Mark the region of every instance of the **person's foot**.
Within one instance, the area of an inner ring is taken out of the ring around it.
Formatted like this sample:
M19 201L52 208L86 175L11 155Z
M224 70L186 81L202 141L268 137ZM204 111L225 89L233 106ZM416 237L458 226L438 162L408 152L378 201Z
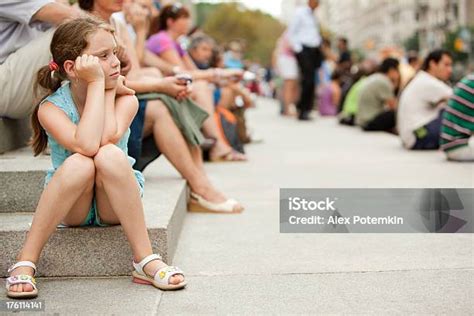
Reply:
M310 121L314 119L310 117L310 112L308 111L305 111L301 112L298 116L298 120L303 121Z
M10 274L10 276L14 276L23 274L24 275L34 276L34 272L33 268L29 267L17 267L17 268L13 270ZM17 292L29 292L33 291L33 287L29 284L15 284L10 286L10 291Z
M210 161L213 162L244 162L248 160L245 154L243 154L231 148L230 151L221 155L216 156L210 155Z
M208 201L215 203L222 203L226 201L227 200L226 196L209 185L200 185L196 188L192 187L192 191L201 196Z
M144 266L143 270L145 274L153 278L154 278L154 273L160 269L169 265L160 260L153 260ZM176 285L182 283L184 280L184 275L180 274L176 274L176 275L171 276L169 280L169 284Z
M217 140L212 148L210 149L209 154L210 158L216 157L220 157L231 151L233 149L228 145L226 144L221 141Z
M228 199L225 195L220 192L212 187L211 185L201 184L203 185L199 185L196 187L191 187L192 192L196 193L197 194L207 201L211 202L212 203L218 204L226 202ZM239 212L243 210L243 207L240 203L233 208L234 212Z

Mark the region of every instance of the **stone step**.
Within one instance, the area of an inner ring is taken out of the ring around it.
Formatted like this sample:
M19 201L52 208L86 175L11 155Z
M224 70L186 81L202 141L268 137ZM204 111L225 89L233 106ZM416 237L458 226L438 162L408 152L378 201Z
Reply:
M76 276L111 276L130 275L132 268L132 255L121 226L102 228L91 227L83 228L59 228L53 234L44 249L38 265L38 276ZM188 193L185 181L181 178L164 157L161 157L147 168L145 174L146 181L143 200L145 213L145 217L154 252L160 253L167 262L171 262L175 251L183 220L186 213ZM0 243L3 247L0 262L0 271L1 277L7 277L7 268L13 263L23 243L32 220L33 212L2 212L0 216ZM16 177L23 177L26 182L33 182L29 177L38 175L44 156L24 174L17 171ZM14 164L20 164L20 158L7 168L3 166L5 172L16 170ZM11 175L11 181L15 181L15 176Z
M0 155L0 183L2 183L0 190L0 213L23 212L34 212L41 193L43 189L45 173L51 166L50 156L46 155L42 155L34 157L31 149L27 147L5 153Z
M19 148L24 147L31 136L30 119L28 118L17 120L8 119L4 118L0 118L0 154L6 152Z

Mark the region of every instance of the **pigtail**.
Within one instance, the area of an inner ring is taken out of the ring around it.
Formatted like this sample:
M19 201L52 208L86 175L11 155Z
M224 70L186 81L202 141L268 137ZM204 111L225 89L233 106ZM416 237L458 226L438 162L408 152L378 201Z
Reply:
M35 85L35 91L39 91L40 87L47 90L47 93L36 106L32 114L31 119L31 125L33 133L29 143L32 148L33 148L34 156L37 156L42 153L46 149L47 145L47 137L46 132L39 122L38 115L39 107L42 101L49 95L58 89L61 85L61 81L57 70L52 70L50 65L40 68L37 74L37 79Z

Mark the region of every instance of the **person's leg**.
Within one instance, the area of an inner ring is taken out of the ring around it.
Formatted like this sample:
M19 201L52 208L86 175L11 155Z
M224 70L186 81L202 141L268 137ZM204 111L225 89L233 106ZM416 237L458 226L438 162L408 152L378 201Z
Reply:
M293 107L290 107L290 111L294 111L294 107L296 103L297 102L299 89L298 84L298 80L296 79L289 79L291 80L287 80L288 89L290 93L288 98L289 104Z
M216 143L210 151L210 157L219 157L228 153L232 151L232 148L226 143L218 129L217 123L215 122L214 115L215 110L214 105L214 101L212 91L209 86L207 82L203 80L200 80L193 83L193 93L192 97L196 102L196 104L206 111L210 115L204 122L202 128L203 131L206 136L216 139Z
M60 222L72 226L81 225L88 214L92 199L95 171L95 167L92 159L76 153L67 158L64 162L57 170L43 192L38 203L33 219L31 227L27 235L26 240L18 256L18 261L30 261L37 263L40 257L41 252L45 244ZM32 275L34 269L27 267L20 267L12 271L11 275L25 274ZM33 291L31 285L26 285L18 284L11 287L11 291Z
M290 115L290 111L291 106L294 102L294 96L295 92L293 86L293 80L286 79L283 83L283 98L284 106L283 115Z
M448 160L462 162L473 162L474 160L474 147L467 145L448 151L446 151L446 155Z
M236 107L235 106L235 93L228 87L222 87L221 90L221 94L220 99L218 105L223 107L229 110L231 110Z
M139 262L144 258L153 253L146 226L143 209L143 205L141 201L139 187L131 167L124 153L115 145L109 144L100 148L94 159L96 169L95 186L95 191L97 210L100 221L105 224L120 224L130 244L135 262ZM160 260L154 260L145 266L145 272L151 276L155 270L167 265ZM176 275L170 278L170 284L180 284L184 279L184 275Z
M315 61L312 55L313 50L309 48L305 47L302 51L296 55L300 69L301 73L301 91L299 100L297 106L299 113L300 117L305 116L312 110L314 97L315 83Z
M205 174L204 166L203 161L203 156L202 151L200 146L192 146L188 144L188 147L195 165L202 171L202 174Z
M441 127L442 123L442 115L443 111L441 111L438 116L438 117L422 127L415 130L416 142L412 149L419 150L433 150L439 148Z
M213 187L205 175L204 168L199 168L194 161L185 139L178 128L165 105L161 101L156 100L148 102L145 118L144 136L153 134L157 145L160 150L182 176L189 184L192 191L204 197L206 200L217 203L223 202L228 199Z
M396 115L394 110L390 110L381 113L363 127L363 130L368 131L383 131L392 132L396 125L395 123Z
M40 92L37 99L35 96L34 85L37 71L43 66L47 65L51 58L49 47L54 30L51 30L40 37L21 48L7 58L0 66L0 117L6 117L14 119L18 119L26 117L31 113L42 95Z
M137 161L139 161L141 156L142 150L142 143L144 131L146 111L147 107L147 100L140 100L138 110L130 126L130 134L128 142L128 154L132 157Z

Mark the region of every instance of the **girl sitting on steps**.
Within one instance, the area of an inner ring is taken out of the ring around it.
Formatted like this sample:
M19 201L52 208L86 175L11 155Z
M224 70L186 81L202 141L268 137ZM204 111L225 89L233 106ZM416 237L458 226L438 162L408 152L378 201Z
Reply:
M45 150L48 141L51 148L51 157L54 169L48 172L44 191L41 196L27 237L18 257L19 261L9 269L10 275L6 282L8 297L36 297L38 292L34 276L41 251L58 224L69 226L106 226L120 224L130 244L133 255L133 275L135 283L150 284L163 290L183 288L186 284L183 273L180 269L164 264L159 255L153 254L145 222L141 197L143 193L144 179L141 173L132 169L133 159L127 155L127 143L130 132L129 126L137 111L138 103L133 90L126 87L120 73L120 63L116 56L116 44L112 28L101 21L89 17L74 20L61 25L55 32L50 46L53 60L38 72L38 83L51 92L37 107L32 117L33 133L32 145L36 156Z

